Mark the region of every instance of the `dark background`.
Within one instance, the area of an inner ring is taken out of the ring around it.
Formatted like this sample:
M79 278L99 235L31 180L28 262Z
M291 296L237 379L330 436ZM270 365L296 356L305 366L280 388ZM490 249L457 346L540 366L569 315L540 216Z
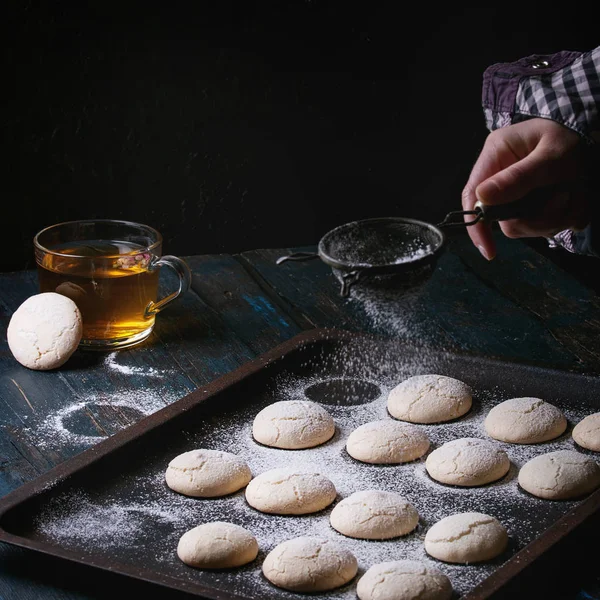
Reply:
M566 18L547 8L465 7L451 3L346 2L321 0L153 2L36 2L9 0L2 3L0 22L3 48L2 137L2 271L33 267L31 239L40 228L65 220L96 217L129 219L153 225L165 234L164 252L183 255L314 244L331 227L359 218L398 215L438 222L448 210L460 208L460 192L487 133L481 108L481 74L491 63L515 60L527 54L590 49L597 45L591 17L578 13Z

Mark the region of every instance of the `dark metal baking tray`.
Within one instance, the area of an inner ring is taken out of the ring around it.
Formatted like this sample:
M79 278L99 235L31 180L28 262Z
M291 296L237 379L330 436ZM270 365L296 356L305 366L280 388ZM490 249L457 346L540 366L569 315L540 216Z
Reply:
M569 434L576 420L600 409L600 378L530 365L461 354L451 354L384 339L331 330L312 330L296 337L60 465L0 500L0 541L217 600L295 598L299 596L273 587L260 573L261 560L274 545L298 532L320 532L356 550L361 573L373 563L394 558L419 558L432 561L451 578L458 593L468 600L495 598L552 548L600 513L600 490L579 501L553 502L532 498L515 484L519 461L559 447L577 449ZM472 435L486 437L480 422L492 404L513 396L537 396L562 407L570 421L568 431L555 442L528 447L505 446L515 464L505 479L484 488L459 489L429 481L421 461L391 467L361 464L349 457L343 449L344 439L354 425L376 418L391 418L385 414L385 391L409 375L430 372L458 377L474 388L474 408L455 423L425 426L435 446L449 439ZM167 489L162 476L170 459L181 452L199 447L227 449L249 457L255 476L263 468L324 461L323 466L343 495L381 482L387 489L405 490L422 517L418 529L407 537L384 542L352 541L327 527L329 510L302 517L275 517L256 512L244 502L243 490L225 499L202 500L183 497ZM425 530L446 513L477 509L494 515L507 524L511 540L507 551L495 561L479 565L455 566L437 562L423 553L422 540ZM336 420L339 429L330 443L308 451L287 451L263 448L250 438L252 416L272 401L301 396L324 403ZM186 566L174 554L178 537L191 526L210 520L232 520L253 530L262 546L258 559L249 565L233 571L199 571ZM355 598L355 580L343 588L310 597Z

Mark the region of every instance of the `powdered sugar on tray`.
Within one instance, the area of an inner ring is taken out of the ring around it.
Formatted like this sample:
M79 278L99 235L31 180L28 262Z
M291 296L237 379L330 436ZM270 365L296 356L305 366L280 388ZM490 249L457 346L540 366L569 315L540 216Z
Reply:
M389 560L414 559L433 565L448 575L457 594L465 594L578 502L551 502L532 497L517 486L517 470L531 457L554 450L575 448L569 432L551 442L529 446L496 442L508 455L512 463L508 474L498 482L475 488L449 487L431 479L425 469L425 456L411 463L396 465L372 465L356 461L346 453L345 444L349 434L361 424L390 417L385 406L389 391L406 377L434 370L436 363L401 357L391 347L388 354L397 358L393 368L388 364L358 366L351 352L342 350L305 363L313 368L301 374L284 372L266 384L266 388L250 394L242 409L224 404L185 431L154 448L145 448L143 462L129 468L124 462L121 472L98 476L110 485L83 489L75 487L48 501L36 524L39 534L57 544L91 556L109 556L123 565L136 566L142 559L146 569L154 569L175 581L199 582L209 587L254 599L294 598L298 596L270 586L260 571L263 558L276 544L301 535L322 536L336 541L354 553L359 563L359 576L373 564ZM254 476L277 467L325 474L334 484L338 494L336 502L359 490L377 489L401 493L415 506L421 516L417 530L403 537L382 542L347 538L329 526L330 507L316 514L300 516L281 516L262 514L248 506L243 491L223 498L207 499L189 498L171 491L163 480L168 462L178 454L196 448L207 448L232 452L246 460ZM444 516L466 511L484 512L498 518L508 529L510 540L508 551L496 561L475 565L450 565L434 560L424 552L423 541L426 530ZM260 445L252 439L252 419L266 405L281 400L320 400L336 421L335 437L321 446L303 450L283 450ZM179 537L193 526L216 520L230 521L248 528L259 541L260 553L256 561L244 567L226 572L197 571L181 563L175 553ZM508 397L501 388L474 389L473 409L457 421L435 425L414 425L430 436L431 451L449 440L465 437L489 439L482 425L489 408ZM342 588L312 597L350 600L356 598L356 580ZM571 425L590 412L589 407L574 404L562 407ZM340 394L352 403L340 404Z

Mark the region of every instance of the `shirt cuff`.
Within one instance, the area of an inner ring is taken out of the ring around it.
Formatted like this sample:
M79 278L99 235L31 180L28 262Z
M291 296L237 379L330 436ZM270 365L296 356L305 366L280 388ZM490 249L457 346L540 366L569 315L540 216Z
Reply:
M582 231L565 230L548 239L549 248L562 248L572 253L577 254L591 256L600 257L600 241L594 226L593 221Z
M487 126L490 131L534 117L551 119L575 131L590 145L595 144L599 123L597 92L600 81L600 47L586 53L566 51L545 55L532 55L510 63L496 63L484 71L482 94L482 103Z

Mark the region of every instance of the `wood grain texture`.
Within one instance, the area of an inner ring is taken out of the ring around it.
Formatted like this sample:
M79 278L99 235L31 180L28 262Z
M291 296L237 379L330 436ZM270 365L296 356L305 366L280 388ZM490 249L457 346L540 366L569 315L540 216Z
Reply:
M166 590L152 584L126 577L115 573L105 572L99 575L96 569L76 563L65 565L65 561L29 550L0 543L0 599L5 600L86 600L128 599L143 598L149 600L156 598L167 600L199 600L197 596L173 590Z
M600 297L540 254L513 240L500 239L498 256L491 262L484 261L470 243L464 238L453 242L453 250L467 269L473 272L483 285L497 294L510 299L517 305L527 310L533 320L541 324L554 341L554 345L573 355L581 370L589 369L600 373Z
M107 353L78 350L60 370L45 372L26 369L14 360L6 342L6 329L11 315L26 298L38 292L35 272L28 272L0 275L1 296L0 311L0 412L5 436L19 452L19 461L29 461L32 468L22 469L23 476L28 478L47 469L187 394L198 386L232 370L255 355L224 322L218 313L207 305L192 291L185 295L158 316L154 332L146 342L130 349ZM167 271L161 278L161 294L174 286ZM16 467L9 461L7 470L13 471Z
M245 253L241 256L257 273L261 281L296 311L299 321L318 327L341 327L409 338L415 336L430 344L512 360L521 360L563 368L596 371L600 369L596 354L597 342L588 346L587 339L594 336L598 325L588 326L598 320L597 300L593 300L593 294L574 279L521 242L499 238L499 258L489 263L482 258L465 237L452 241L448 250L441 258L431 278L424 286L419 298L410 305L408 315L402 298L388 293L377 315L377 303L368 298L363 302L353 292L347 301L340 297L338 284L329 267L319 260L275 264L276 259L284 253L315 248L283 250L262 250ZM532 278L528 264L534 265L538 280L548 273L550 282L559 281L552 289L563 290L564 303L560 301L546 302L544 315L539 314L540 307L539 296L546 293L547 286L536 289L537 299L531 296ZM511 271L511 263L518 266ZM570 311L575 306L579 312Z
M257 354L262 353L303 330L291 316L283 312L278 304L278 299L273 297L272 289L264 290L259 284L236 258L226 255L208 255L186 258L194 274L192 287L197 294L243 342Z
M54 373L27 370L15 361L6 345L6 329L10 316L22 301L37 291L35 271L0 274L0 495L11 490L71 456L236 367L300 331L317 327L332 327L409 338L415 330L424 341L447 349L590 372L600 372L600 302L594 293L521 242L498 238L499 256L490 263L483 260L465 237L452 238L444 257L416 301L408 306L403 298L387 295L385 306L369 305L357 295L345 300L339 295L339 285L330 268L319 260L276 265L277 258L290 252L315 248L261 249L234 256L220 255L188 257L194 275L192 290L158 316L155 330L145 344L113 353L77 352L65 366ZM122 585L132 596L149 590L144 584L79 568L71 584L65 578L72 568L16 548L0 545L0 598L56 600L86 600L111 597L112 585ZM590 572L568 598L600 598L598 578ZM161 293L166 293L175 283L167 271L161 275ZM57 418L67 434L48 436Z
M246 345L227 324L220 314L191 291L158 316L154 331L146 342L135 347L112 353L77 351L60 370L49 372L34 371L24 368L14 360L6 342L6 330L11 315L24 300L38 291L35 271L0 274L0 416L0 493L4 494L99 441L187 394L198 386L210 381L254 357L257 351ZM69 583L64 579L74 573L72 564L56 573L57 560L49 567L46 558L2 544L0 548L0 598L66 600L104 598L113 595L106 578L92 569L74 569L85 574ZM155 587L118 577L116 582L134 595ZM173 289L174 279L167 270L161 277L161 295Z
M289 261L277 266L276 261L281 256L304 251L315 252L315 247L256 250L242 253L239 258L245 265L247 269L264 288L272 290L284 308L303 329L318 327L333 327L354 329L357 325L345 309L345 304L339 295L339 284L332 274L331 269L318 259L306 261Z

